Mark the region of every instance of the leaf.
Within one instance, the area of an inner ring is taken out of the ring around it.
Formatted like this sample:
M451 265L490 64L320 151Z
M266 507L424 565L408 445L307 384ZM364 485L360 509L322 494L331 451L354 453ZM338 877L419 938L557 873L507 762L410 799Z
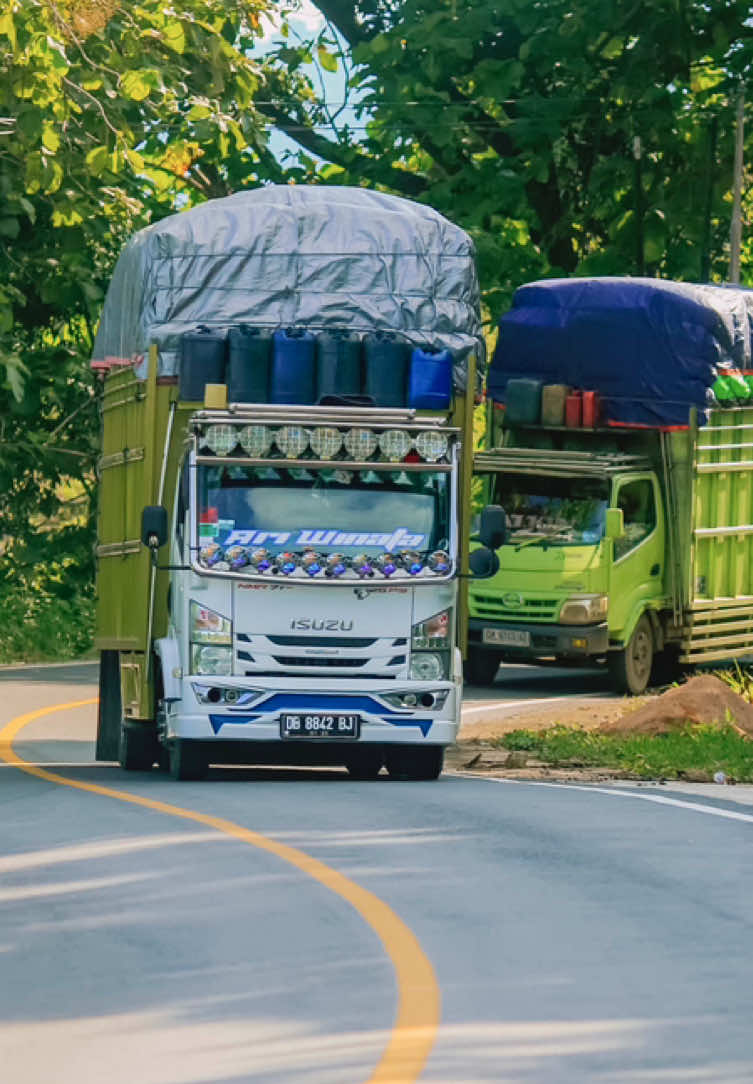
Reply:
M17 45L17 41L14 21L12 12L8 9L0 18L0 34L5 36L10 42L12 48L15 52Z
M83 220L82 215L74 209L67 209L65 210L57 210L53 212L52 219L52 225L55 227L72 226L80 224Z
M43 127L42 140L43 145L51 154L56 154L60 147L60 135L56 128L49 122L45 122Z
M131 71L121 78L120 83L121 90L130 99L134 101L143 101L148 97L151 91L158 85L159 77L156 71L144 69Z
M186 45L186 39L183 27L180 21L176 20L171 20L166 25L162 33L166 44L175 52L182 55L184 53Z
M94 176L100 176L105 170L108 164L110 152L106 146L98 146L88 152L85 159L86 164Z
M201 104L196 104L187 112L187 119L190 121L195 121L207 119L213 115L213 111L209 106Z
M326 71L335 72L338 70L338 62L336 57L325 48L327 47L320 43L317 47L317 55L321 65Z
M18 237L20 233L20 224L18 219L13 216L4 216L0 218L0 236L14 239Z
M145 164L142 155L133 149L127 148L124 153L126 159L134 171L138 173L142 172Z
M24 379L30 371L16 354L1 354L0 361L5 369L5 383L17 403L23 399L25 383ZM0 329L4 326L3 311L0 308Z

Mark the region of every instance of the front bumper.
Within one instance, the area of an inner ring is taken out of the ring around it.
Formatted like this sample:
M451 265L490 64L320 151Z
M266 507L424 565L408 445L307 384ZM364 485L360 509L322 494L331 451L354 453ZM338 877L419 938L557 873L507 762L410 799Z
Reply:
M606 623L588 626L511 622L502 622L475 618L469 620L469 646L480 649L497 651L518 658L537 658L550 656L583 658L604 655L608 649L609 637ZM485 643L483 637L484 629L506 630L529 634L529 646L498 643Z
M314 682L310 679L289 679L283 687L272 687L272 681L256 682L246 678L216 677L215 684L245 690L264 686L262 694L249 705L241 707L224 704L200 704L197 699L191 684L212 685L212 677L188 677L182 680L182 698L166 705L164 737L209 741L277 743L286 747L322 743L322 738L286 740L280 738L280 716L282 712L355 712L361 716L361 735L355 741L339 739L337 745L373 743L383 744L412 743L448 745L454 742L459 725L461 689L454 682L373 682L349 683L348 690L333 688L333 683ZM383 699L383 694L409 691L417 693L441 691L449 693L441 708L428 708L420 705L410 708L398 708Z

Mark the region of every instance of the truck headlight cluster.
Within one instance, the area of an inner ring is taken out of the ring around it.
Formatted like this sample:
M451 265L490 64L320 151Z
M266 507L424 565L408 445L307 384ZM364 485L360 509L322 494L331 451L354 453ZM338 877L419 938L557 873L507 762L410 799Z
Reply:
M424 462L433 463L447 457L449 448L448 434L435 430L425 430L414 435L403 429L391 429L377 433L367 428L352 428L344 433L332 426L324 426L308 429L299 425L287 425L277 429L261 424L235 426L224 423L209 425L199 440L201 447L219 457L229 456L238 446L251 458L264 459L275 449L280 456L289 459L301 459L308 450L314 458L331 462L344 450L350 459L363 462L371 459L377 451L389 462L400 462L413 452Z
M581 595L568 597L562 605L559 618L560 624L577 625L585 625L598 623L606 619L608 610L608 599L606 595Z
M451 629L452 613L451 609L446 609L423 620L413 626L411 638L411 652L409 674L413 680L426 681L442 680L448 678L450 666Z
M232 624L229 619L191 599L189 611L190 673L205 675L230 675L232 671Z

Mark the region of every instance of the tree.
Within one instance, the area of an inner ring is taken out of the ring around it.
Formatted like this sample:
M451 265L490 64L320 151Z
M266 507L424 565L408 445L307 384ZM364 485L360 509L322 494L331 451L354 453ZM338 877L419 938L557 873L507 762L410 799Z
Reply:
M349 80L355 108L366 124L364 139L334 138L325 132L328 117L321 103L262 106L272 119L331 167L321 172L344 183L371 183L429 202L471 230L476 238L486 299L495 315L517 283L541 275L581 273L645 273L697 280L707 268L723 278L732 162L731 127L735 86L750 68L753 40L747 1L653 0L618 6L608 0L526 2L507 0L321 0L316 4L329 22L319 40L340 41L340 62L351 67Z
M267 146L267 122L254 106L255 95L267 93L264 64L252 56L265 4L248 0L144 0L136 7L109 0L12 0L0 6L0 487L0 592L6 613L14 608L43 628L56 601L80 611L93 587L92 500L99 428L93 382L88 365L93 333L112 266L124 241L135 230L185 205L284 175ZM278 92L294 96L300 83L277 64L271 75ZM78 645L81 634L59 622L56 631ZM46 649L55 650L47 628Z

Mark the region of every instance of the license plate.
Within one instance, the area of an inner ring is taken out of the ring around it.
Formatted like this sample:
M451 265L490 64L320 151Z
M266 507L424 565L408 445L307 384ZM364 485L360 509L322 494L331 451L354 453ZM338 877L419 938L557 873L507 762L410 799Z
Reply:
M483 630L482 637L484 643L490 644L521 647L530 647L530 633L526 631L503 629L497 629L487 628Z
M353 713L315 713L283 713L280 718L280 734L282 739L311 738L338 739L357 739L360 735L361 716Z

